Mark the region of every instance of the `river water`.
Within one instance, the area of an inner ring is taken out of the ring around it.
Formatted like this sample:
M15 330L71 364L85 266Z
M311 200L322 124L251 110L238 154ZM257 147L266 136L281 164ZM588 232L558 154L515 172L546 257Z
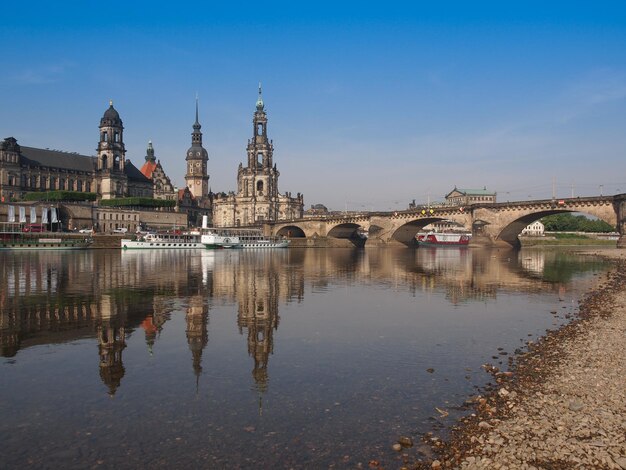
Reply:
M354 468L374 458L390 468L400 467L399 455L390 448L401 435L415 439L428 430L441 434L463 413L462 403L491 379L480 367L487 362L506 369L508 357L527 342L575 316L581 294L608 266L561 250L487 251L449 248L389 249L320 249L122 252L106 250L0 254L0 460L3 468L45 467L50 468Z

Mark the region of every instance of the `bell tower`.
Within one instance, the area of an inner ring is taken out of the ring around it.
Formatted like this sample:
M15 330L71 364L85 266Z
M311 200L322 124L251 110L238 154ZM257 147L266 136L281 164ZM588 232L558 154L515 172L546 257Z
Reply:
M273 162L273 142L268 138L267 129L267 116L262 95L262 88L259 82L258 95L255 111L253 117L253 136L248 141L247 149L248 159L248 167L239 169L238 180L239 196L251 198L254 203L253 213L249 214L244 223L252 224L260 220L276 220L276 203L278 196L278 181L279 173Z
M125 147L123 141L123 124L118 112L113 106L113 102L110 100L110 105L101 119L99 129L99 141L97 149L97 153L98 191L101 195L103 199L108 199L125 196L127 192L127 180L124 173L125 163Z
M185 177L186 184L192 194L196 198L203 198L208 196L209 185L208 166L208 152L202 147L202 139L201 126L198 119L198 99L196 96L196 116L192 134L192 145L188 150L186 155L187 169Z

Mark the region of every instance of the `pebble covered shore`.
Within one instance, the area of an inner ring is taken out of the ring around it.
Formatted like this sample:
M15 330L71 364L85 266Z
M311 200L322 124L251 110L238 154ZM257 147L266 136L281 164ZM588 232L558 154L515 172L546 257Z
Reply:
M538 469L554 470L577 469L626 469L626 250L598 249L585 252L588 256L601 256L615 259L615 266L581 302L578 319L556 331L551 332L512 359L511 369L504 372L491 365L484 366L494 377L496 385L492 391L472 398L473 412L454 427L447 442L432 440L434 454L403 469L493 469L497 470Z

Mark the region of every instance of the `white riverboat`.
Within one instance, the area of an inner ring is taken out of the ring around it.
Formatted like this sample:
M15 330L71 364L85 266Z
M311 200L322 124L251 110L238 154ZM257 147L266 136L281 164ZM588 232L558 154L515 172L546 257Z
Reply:
M205 249L205 245L201 242L201 234L198 232L183 233L175 231L174 232L158 233L149 233L139 236L135 240L131 239L121 239L121 245L122 249Z
M282 237L270 236L265 236L260 231L251 230L247 231L243 231L238 235L241 243L241 248L286 248L289 246L290 240Z
M211 230L212 235L216 240L220 240L223 248L225 242L230 242L230 247L247 249L248 248L262 249L273 248L288 248L290 241L282 237L266 236L258 229L221 229L216 228ZM203 236L203 240L208 240L208 237ZM219 245L219 241L213 243Z
M241 246L239 237L234 235L221 233L215 230L211 229L203 229L203 232L200 238L202 243L204 247L211 249L228 248L238 248Z

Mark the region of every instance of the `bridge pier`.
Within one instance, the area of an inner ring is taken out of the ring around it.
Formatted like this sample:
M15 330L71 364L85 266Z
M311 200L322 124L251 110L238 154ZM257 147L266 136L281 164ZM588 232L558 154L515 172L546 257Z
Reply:
M495 239L487 235L473 235L468 246L473 247L505 248L509 249L514 248L519 248L521 244L518 238L512 243L505 241L501 239Z

